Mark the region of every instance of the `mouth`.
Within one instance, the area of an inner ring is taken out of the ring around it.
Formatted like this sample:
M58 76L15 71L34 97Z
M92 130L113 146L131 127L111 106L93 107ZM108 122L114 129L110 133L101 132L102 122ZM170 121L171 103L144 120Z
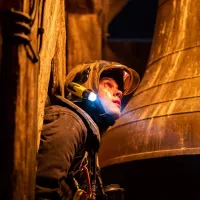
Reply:
M121 108L121 101L117 100L113 100L113 104L114 103L117 105Z

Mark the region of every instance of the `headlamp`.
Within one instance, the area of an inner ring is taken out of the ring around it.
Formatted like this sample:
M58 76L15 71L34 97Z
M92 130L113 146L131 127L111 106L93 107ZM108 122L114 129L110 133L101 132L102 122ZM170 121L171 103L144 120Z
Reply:
M83 99L87 99L91 101L95 101L97 97L97 95L93 92L92 91L92 90L86 88L81 85L74 82L70 82L72 83L68 84L66 89L70 92L76 96L77 96Z

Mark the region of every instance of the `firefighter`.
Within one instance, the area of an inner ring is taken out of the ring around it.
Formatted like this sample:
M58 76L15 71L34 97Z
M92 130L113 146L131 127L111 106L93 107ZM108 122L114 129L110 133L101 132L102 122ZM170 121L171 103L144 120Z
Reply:
M72 199L76 200L81 199L106 199L101 179L97 153L100 145L100 135L110 126L114 125L115 121L120 117L121 111L121 101L124 96L133 92L137 87L140 81L139 76L136 71L119 63L102 60L97 60L78 65L71 70L67 76L65 82L66 95L63 97L56 95L51 99L51 105L45 108L45 112L43 129L41 134L40 145L37 157L36 192L36 199Z

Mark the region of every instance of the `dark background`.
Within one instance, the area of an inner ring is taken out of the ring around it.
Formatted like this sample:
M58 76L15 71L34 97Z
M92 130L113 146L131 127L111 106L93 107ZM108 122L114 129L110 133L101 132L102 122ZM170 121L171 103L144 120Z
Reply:
M152 40L155 24L156 20L157 0L130 0L127 4L121 11L113 20L110 24L109 27L109 31L108 31L110 34L109 39L122 39L139 40L144 42L148 42Z

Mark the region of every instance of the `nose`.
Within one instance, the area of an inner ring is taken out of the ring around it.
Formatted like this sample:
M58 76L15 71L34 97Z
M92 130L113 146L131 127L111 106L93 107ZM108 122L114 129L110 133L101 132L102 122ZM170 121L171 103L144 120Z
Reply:
M120 98L121 100L123 96L123 95L121 90L115 89L114 94L114 96L116 96Z

